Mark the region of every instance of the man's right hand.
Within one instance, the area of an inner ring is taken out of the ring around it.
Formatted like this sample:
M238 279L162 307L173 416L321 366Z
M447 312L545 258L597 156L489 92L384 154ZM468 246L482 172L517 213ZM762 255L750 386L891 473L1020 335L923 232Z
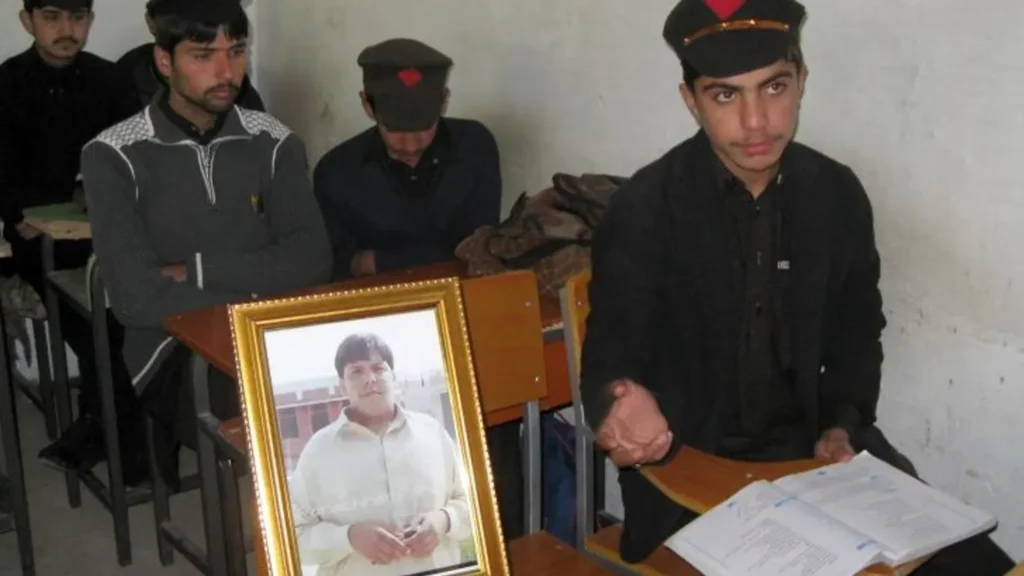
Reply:
M409 549L400 538L382 526L368 523L352 525L349 529L348 535L350 543L355 550L376 564L388 564L404 557L409 554Z
M183 264L177 264L175 265L168 265L161 268L161 274L179 283L185 282L187 279L187 267Z
M16 226L16 230L21 237L26 240L30 240L42 234L40 230L24 221L21 221Z
M376 259L374 250L361 250L354 255L350 263L350 269L353 275L357 277L366 276L376 274Z
M643 465L664 458L671 446L672 434L656 400L646 388L630 380L621 380L612 383L612 393L615 399L607 415L597 431L596 441L599 446L608 452L609 458L619 467Z

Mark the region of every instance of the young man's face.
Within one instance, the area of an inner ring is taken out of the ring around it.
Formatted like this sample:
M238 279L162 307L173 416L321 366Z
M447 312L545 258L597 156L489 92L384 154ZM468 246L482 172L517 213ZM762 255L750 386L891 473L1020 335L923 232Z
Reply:
M728 78L699 77L690 91L683 83L680 90L691 112L707 134L713 146L730 170L751 174L773 169L777 165L786 146L793 138L797 127L799 110L806 77L806 69L794 63L781 60L770 66Z
M161 73L168 78L168 84L177 95L194 105L212 114L224 112L233 106L247 70L248 60L247 38L230 39L222 28L211 43L202 43L186 40L176 45L173 56L160 48L155 48L157 65Z
M382 124L378 128L390 156L410 166L416 166L423 154L432 143L436 136L437 130L437 122L432 127L424 131L409 132L389 131Z
M387 149L389 156L406 164L415 167L422 155L433 142L436 137L438 128L438 121L429 128L421 131L393 131L386 128L378 121L374 110L365 92L361 92L360 95L364 109L367 115L378 124L378 129ZM446 90L445 100L442 109L442 116L447 104L448 94Z
M380 353L374 350L370 354L367 360L354 361L346 364L342 376L344 385L352 407L368 417L378 417L390 415L394 410L394 374L387 362L382 359Z
M93 12L85 8L73 11L64 10L48 6L27 11L21 11L20 16L24 29L34 37L36 44L48 61L56 63L70 63L85 46L93 20Z

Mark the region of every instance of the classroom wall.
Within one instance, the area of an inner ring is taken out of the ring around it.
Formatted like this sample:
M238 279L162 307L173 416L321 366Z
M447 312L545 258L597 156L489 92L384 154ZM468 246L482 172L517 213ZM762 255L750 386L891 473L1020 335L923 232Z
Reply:
M1019 193L1024 117L1018 111L1024 78L1019 58L1024 5L1016 0L994 0L966 5L955 0L806 0L810 15L804 38L811 71L798 138L854 167L873 201L884 276L882 284L890 325L885 333L884 389L880 409L881 425L930 482L969 502L997 513L1003 522L995 537L1018 558L1024 558L1024 456L1019 411L1024 404L1024 265L1015 251L1024 244L1024 204ZM357 101L361 76L354 60L360 48L388 37L406 35L422 39L454 57L450 114L478 118L492 127L501 148L506 208L520 191L545 187L554 171L630 173L694 131L675 90L681 72L659 33L674 0L515 0L375 0L291 0L260 3L260 87L276 113L306 140L313 163L327 148L369 125Z

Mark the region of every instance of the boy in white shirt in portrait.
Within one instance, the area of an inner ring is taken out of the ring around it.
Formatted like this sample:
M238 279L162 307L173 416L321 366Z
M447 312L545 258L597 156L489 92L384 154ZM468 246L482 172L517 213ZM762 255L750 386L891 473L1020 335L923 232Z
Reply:
M458 449L441 423L430 415L405 409L396 402L393 352L386 342L374 334L354 334L342 340L335 357L335 369L350 403L333 423L315 433L302 452L289 484L302 566L316 566L315 576L406 576L454 566L462 562L459 541L472 537L472 527Z

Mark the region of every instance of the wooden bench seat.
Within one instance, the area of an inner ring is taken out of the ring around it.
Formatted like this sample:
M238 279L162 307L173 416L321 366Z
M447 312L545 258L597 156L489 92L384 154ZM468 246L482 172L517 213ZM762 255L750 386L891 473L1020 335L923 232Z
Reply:
M621 525L614 525L598 531L586 539L586 550L642 576L701 576L701 573L676 554L664 546L659 547L643 564L630 564L623 561L618 553L622 530Z
M512 576L613 576L613 572L593 560L578 552L572 547L562 542L547 532L540 532L519 538L509 543L508 553Z

